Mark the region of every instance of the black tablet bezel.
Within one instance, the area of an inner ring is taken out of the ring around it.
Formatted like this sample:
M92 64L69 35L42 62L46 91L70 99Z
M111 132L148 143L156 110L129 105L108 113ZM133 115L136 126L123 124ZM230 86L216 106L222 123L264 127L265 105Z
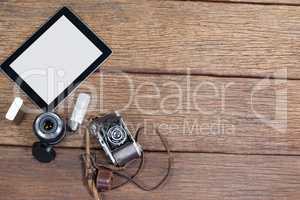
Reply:
M106 59L107 59L112 52L108 46L102 41L74 14L66 7L63 7L47 22L36 32L19 48L1 65L1 69L28 95L40 108L47 111L52 110L74 90L80 83L98 68L101 63ZM49 104L47 104L27 83L9 66L30 46L45 32L61 17L64 16L84 34L102 53L89 67L85 70L62 92Z

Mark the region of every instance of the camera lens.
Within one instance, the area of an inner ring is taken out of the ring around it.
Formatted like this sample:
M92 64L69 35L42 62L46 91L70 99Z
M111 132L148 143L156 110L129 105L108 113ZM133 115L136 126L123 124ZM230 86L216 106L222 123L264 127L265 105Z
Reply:
M42 114L37 117L33 124L33 128L36 135L41 141L46 142L50 144L56 144L62 140L65 135L65 125L63 120L55 113L49 112L47 112Z
M44 130L49 131L54 127L54 123L50 120L46 120L43 125Z
M41 118L39 125L40 125L40 130L45 134L49 134L55 132L58 127L58 123L57 119L53 116L52 115L48 115Z
M122 136L122 133L118 131L117 132L113 132L113 133L112 137L116 140L120 140Z
M114 126L109 129L107 133L109 142L114 145L118 145L118 146L123 144L126 140L127 139L127 135L125 131L124 132L123 128L117 125L118 126Z

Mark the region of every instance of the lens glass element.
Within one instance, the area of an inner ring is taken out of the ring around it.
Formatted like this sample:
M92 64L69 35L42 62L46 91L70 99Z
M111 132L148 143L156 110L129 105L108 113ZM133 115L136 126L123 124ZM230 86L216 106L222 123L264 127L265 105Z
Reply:
M54 127L54 125L52 121L50 120L45 120L44 124L43 125L44 130L49 131Z
M118 145L118 146L123 144L126 140L127 139L127 135L125 131L124 132L123 128L117 125L118 126L114 126L109 129L107 133L108 139L110 143L114 145Z
M55 132L58 127L58 123L57 119L50 115L46 116L44 116L40 121L39 126L41 131L45 134L47 134Z
M33 126L35 134L36 134L41 141L46 142L50 144L55 144L57 143L64 137L65 133L64 121L55 113L50 112L46 112L38 116L34 122L34 126Z

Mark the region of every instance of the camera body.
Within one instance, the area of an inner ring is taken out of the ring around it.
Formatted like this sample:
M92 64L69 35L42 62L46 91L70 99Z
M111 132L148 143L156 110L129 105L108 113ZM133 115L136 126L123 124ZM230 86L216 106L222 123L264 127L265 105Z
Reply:
M143 151L141 147L134 139L128 129L122 118L118 112L113 112L115 113L108 114L101 118L97 117L93 119L89 126L89 130L92 135L96 137L98 142L101 146L112 163L117 166L123 166L130 161L140 157Z

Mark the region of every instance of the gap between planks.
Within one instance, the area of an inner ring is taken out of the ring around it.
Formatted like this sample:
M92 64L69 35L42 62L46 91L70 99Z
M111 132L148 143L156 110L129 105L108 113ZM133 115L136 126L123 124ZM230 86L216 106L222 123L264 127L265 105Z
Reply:
M177 72L163 72L147 70L111 70L106 68L102 69L101 68L97 70L93 73L106 73L115 74L124 73L136 75L156 75L185 76L197 76L206 77L219 78L223 78L242 79L240 78L247 79L257 79L259 80L264 79L268 79L273 80L271 79L280 80L292 80L290 81L296 80L294 81L300 80L300 78L287 77L287 78L278 77L270 76L261 76L241 75L226 75L210 73L196 73L198 72L192 73L179 71Z
M250 153L237 153L221 152L197 151L188 151L172 150L171 153L174 154L214 154L219 155L238 156L266 156L293 157L299 157L300 155L300 154L270 154ZM63 146L56 146L55 149L68 150L72 150L77 151L81 150L83 152L85 151L85 147L81 147ZM31 146L27 145L18 145L10 144L12 145L6 144L0 144L0 148L6 148L4 147L13 148L31 148ZM143 151L146 153L155 153L159 154L166 153L166 151L162 150L150 150L144 149ZM89 148L94 151L104 153L102 149L100 148L94 146L94 147Z

